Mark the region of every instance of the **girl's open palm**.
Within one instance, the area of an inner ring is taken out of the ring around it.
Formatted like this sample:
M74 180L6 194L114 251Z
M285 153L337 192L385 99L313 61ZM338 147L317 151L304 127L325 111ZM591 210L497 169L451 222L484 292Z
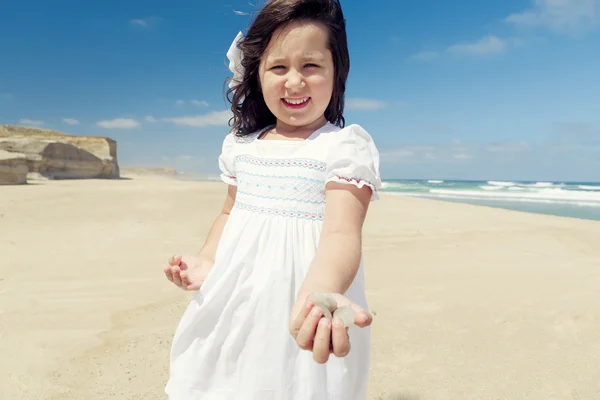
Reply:
M213 261L207 258L196 256L185 256L175 255L168 260L168 264L164 268L164 272L168 280L172 282L177 286L184 290L198 290L204 282L213 265Z

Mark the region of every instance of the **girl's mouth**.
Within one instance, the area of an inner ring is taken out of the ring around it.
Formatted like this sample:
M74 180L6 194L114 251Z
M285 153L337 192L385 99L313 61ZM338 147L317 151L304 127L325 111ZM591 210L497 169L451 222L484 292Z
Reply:
M290 98L286 99L284 98L282 99L282 103L287 107L293 109L300 109L306 107L310 100L310 97L306 97L302 98Z

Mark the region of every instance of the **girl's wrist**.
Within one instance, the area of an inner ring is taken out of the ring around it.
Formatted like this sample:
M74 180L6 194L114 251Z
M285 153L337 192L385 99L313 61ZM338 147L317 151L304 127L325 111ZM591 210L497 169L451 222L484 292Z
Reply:
M304 282L298 292L297 301L303 301L312 293L319 292L334 293L337 291L321 284L309 282Z
M202 261L207 262L214 264L215 259L214 255L207 253L201 250L198 254L197 252L196 258L197 258Z

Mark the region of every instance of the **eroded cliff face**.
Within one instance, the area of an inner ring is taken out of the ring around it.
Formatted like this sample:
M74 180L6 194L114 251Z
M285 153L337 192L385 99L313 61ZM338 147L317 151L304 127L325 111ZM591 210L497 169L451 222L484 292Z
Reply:
M0 149L0 184L23 184L27 182L28 167L26 159L23 154L8 152Z
M16 169L20 175L23 169L23 159L27 167L27 173L44 177L50 179L104 179L119 178L120 174L117 157L117 143L112 139L105 137L93 137L69 135L61 132L27 127L8 125L0 125L0 151L4 151L0 157L0 184L26 183L15 177Z

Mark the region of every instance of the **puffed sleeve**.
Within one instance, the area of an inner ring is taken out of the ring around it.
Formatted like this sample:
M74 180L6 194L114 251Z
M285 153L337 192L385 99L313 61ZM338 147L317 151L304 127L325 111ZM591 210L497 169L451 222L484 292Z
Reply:
M377 200L378 196L377 192L381 186L380 167L380 157L379 152L372 138L367 131L358 125L352 125L338 131L336 137L337 140L333 143L328 156L327 169L327 182L331 181L349 184L353 184L360 188L366 185L370 187L372 191L371 200Z
M232 185L237 185L236 173L235 169L234 158L234 152L235 138L233 133L229 133L225 138L223 142L222 147L221 153L218 159L221 180L226 183Z

